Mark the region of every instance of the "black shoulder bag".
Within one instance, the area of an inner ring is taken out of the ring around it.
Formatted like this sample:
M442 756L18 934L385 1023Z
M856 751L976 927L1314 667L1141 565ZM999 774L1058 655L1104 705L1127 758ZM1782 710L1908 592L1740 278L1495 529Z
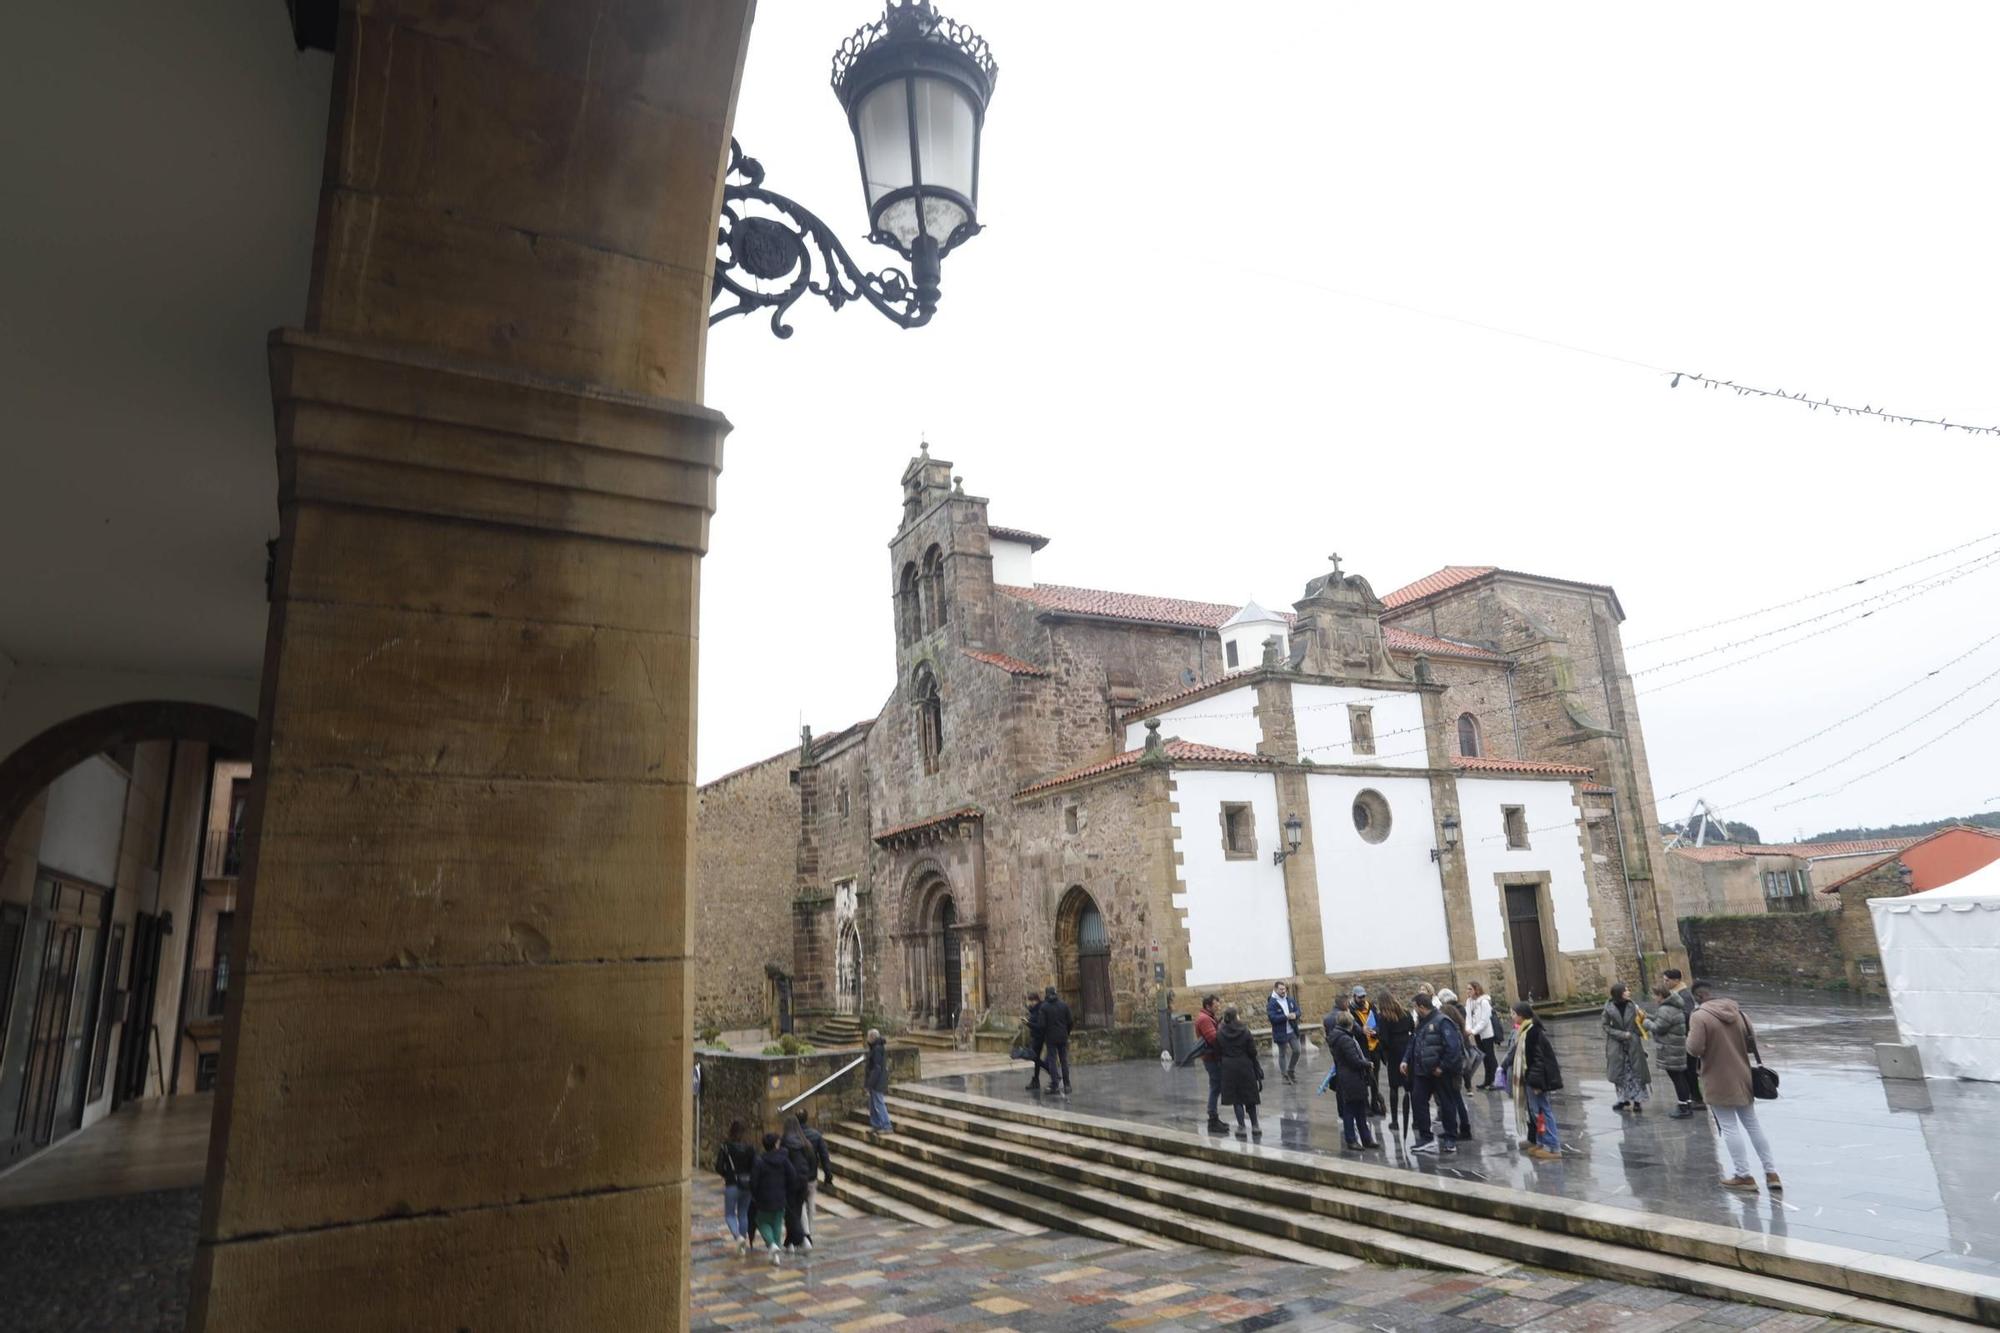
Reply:
M1780 1077L1777 1072L1763 1064L1754 1036L1754 1031L1749 1030L1746 1020L1747 1049L1754 1062L1751 1071L1751 1085L1753 1097L1758 1100L1776 1100L1779 1096Z

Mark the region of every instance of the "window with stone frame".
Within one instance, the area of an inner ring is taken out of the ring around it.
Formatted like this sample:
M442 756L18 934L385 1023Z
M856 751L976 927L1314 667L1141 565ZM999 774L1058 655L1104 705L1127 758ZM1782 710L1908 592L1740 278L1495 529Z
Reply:
M1507 848L1514 850L1530 849L1529 833L1524 806L1503 806L1502 809Z
M1348 712L1352 753L1360 755L1372 755L1376 753L1375 736L1372 717L1372 706L1348 705Z
M912 562L904 565L899 579L896 597L896 617L899 642L905 644L915 641L921 634L920 577L916 564Z
M1220 809L1220 817L1225 857L1229 859L1253 859L1256 855L1256 838L1253 808L1249 803L1223 802Z
M921 576L922 632L927 634L941 627L948 619L945 593L944 556L940 546L934 545L924 555Z
M918 731L923 771L926 775L938 773L944 738L943 734L941 696L937 681L927 665L919 668L913 683L912 696L917 711Z
M1225 642L1225 663L1227 668L1233 669L1238 667L1239 663L1238 643L1234 640L1230 640Z
M1481 742L1477 720L1472 712L1465 712L1460 715L1457 721L1458 751L1462 757L1479 757L1481 753Z
M850 791L848 782L844 778L838 787L837 805L839 818L844 825L848 821L850 813Z
M1066 833L1072 835L1078 834L1080 825L1079 808L1076 804L1069 804L1064 811L1064 824Z

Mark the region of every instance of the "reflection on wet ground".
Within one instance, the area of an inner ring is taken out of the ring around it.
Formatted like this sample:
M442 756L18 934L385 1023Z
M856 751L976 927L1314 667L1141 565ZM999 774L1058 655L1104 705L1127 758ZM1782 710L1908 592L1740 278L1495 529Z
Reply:
M1931 1080L1922 1084L1884 1080L1877 1073L1871 1045L1897 1039L1887 1001L1748 988L1733 989L1759 1030L1764 1057L1783 1076L1781 1099L1758 1106L1787 1188L1782 1195L1741 1195L1720 1188L1722 1147L1710 1117L1671 1120L1672 1086L1656 1069L1653 1101L1636 1118L1611 1110L1615 1095L1604 1078L1602 1038L1594 1016L1552 1022L1567 1086L1555 1099L1566 1148L1562 1163L1536 1163L1519 1152L1512 1100L1500 1093L1467 1093L1475 1136L1454 1158L1412 1157L1400 1141L1363 1158L1430 1172L1837 1245L2000 1276L2000 1084ZM1165 1069L1155 1060L1078 1068L1075 1091L1067 1100L1025 1092L1023 1070L960 1076L939 1081L985 1095L1195 1131L1205 1120L1206 1081L1200 1069ZM1262 1112L1266 1145L1341 1156L1339 1121L1331 1096L1314 1095L1326 1058L1317 1051L1295 1087L1282 1084L1268 1065Z

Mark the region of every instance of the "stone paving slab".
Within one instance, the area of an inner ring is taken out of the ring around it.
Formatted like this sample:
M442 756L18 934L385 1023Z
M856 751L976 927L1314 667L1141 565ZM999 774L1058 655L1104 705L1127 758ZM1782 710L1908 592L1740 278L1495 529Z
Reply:
M201 1189L182 1189L0 1210L0 1328L14 1333L181 1333L186 1319L201 1201Z
M1147 1251L1057 1232L1028 1237L964 1225L930 1229L880 1217L820 1218L815 1250L773 1267L762 1249L744 1257L720 1230L720 1187L705 1179L697 1189L692 1291L694 1330L780 1327L806 1333L981 1331L987 1333L1067 1333L1071 1330L1352 1330L1356 1333L1482 1333L1502 1329L1544 1333L1658 1333L1755 1328L1765 1333L1812 1333L1860 1326L1610 1282L1576 1279L1522 1268L1488 1279L1424 1269L1369 1266L1341 1273L1191 1247Z

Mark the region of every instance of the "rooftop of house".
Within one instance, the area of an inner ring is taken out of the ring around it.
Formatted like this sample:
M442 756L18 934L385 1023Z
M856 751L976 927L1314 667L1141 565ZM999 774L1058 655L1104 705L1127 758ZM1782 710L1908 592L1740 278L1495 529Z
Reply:
M1907 846L1877 859L1822 889L1822 893L1834 893L1847 884L1891 862L1902 861L1911 870L1910 891L1916 893L1943 887L2000 859L2000 831L1969 825L1955 825L1917 839L1907 840Z
M1005 541L1029 545L1031 551L1038 551L1050 543L1051 538L1022 529L989 524L987 530L991 541Z
M1031 587L998 585L997 591L1059 614L1133 623L1216 630L1242 620L1244 612L1263 609L1252 603L1242 607L1221 603L1039 583ZM1505 664L1511 659L1488 648L1384 625L1384 646L1393 652ZM1289 623L1296 618L1292 613L1264 613L1268 618Z
M1383 596L1383 605L1392 612L1403 611L1495 576L1504 576L1607 594L1617 619L1623 620L1624 614L1616 593L1610 586L1537 574L1495 566L1477 565L1448 565Z
M1898 852L1916 842L1917 838L1881 838L1835 842L1783 844L1745 844L1729 843L1667 849L1674 855L1698 862L1715 862L1762 856L1813 860L1842 858L1873 853Z
M1189 765L1235 765L1258 766L1269 763L1264 757L1227 748L1170 738L1162 743L1161 748L1168 762ZM1028 795L1076 781L1135 766L1145 758L1146 750L1142 747L1127 751L1112 758L1086 765L1040 780L1021 789L1016 795Z

